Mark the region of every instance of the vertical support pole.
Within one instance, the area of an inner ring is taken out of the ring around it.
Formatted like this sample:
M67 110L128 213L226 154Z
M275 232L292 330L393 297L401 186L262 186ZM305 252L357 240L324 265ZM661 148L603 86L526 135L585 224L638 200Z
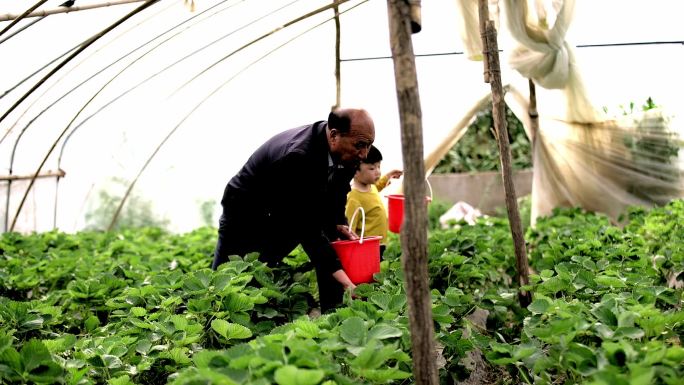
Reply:
M425 199L425 173L423 155L422 115L411 35L412 25L410 0L387 0L390 34L390 42L393 58L396 88L399 110L404 171L404 190L405 194L404 223L401 231L402 255L402 262L405 278L405 286L407 294L413 358L413 374L417 385L438 385L438 379L435 356L434 329L432 315L432 304L428 282L427 209Z
M341 36L339 5L335 5L333 8L334 12L334 16L336 32L335 51L335 67L336 89L336 102L334 106L333 105L333 110L341 106L341 62L340 56ZM334 5L338 0L333 0Z
M539 117L537 108L536 87L532 79L528 79L529 89L529 102L528 115L530 118L530 127L532 135L532 152L534 155L534 150L536 146L537 137L539 129Z
M488 19L487 0L479 0L480 21L481 31L483 43L483 55L486 66L486 71L485 81L490 84L492 95L492 112L499 150L506 204L516 257L517 282L519 286L527 285L529 281L529 269L524 238L512 175L512 165L508 134L505 116L505 105L501 77L497 38L497 32L492 21ZM521 306L525 307L531 303L531 294L521 289L518 294Z

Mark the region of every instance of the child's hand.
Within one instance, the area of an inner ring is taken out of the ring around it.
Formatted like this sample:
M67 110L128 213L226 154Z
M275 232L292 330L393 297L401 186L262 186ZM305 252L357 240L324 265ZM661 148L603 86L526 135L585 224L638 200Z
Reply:
M387 179L396 179L403 175L403 171L395 169L389 172L385 175Z

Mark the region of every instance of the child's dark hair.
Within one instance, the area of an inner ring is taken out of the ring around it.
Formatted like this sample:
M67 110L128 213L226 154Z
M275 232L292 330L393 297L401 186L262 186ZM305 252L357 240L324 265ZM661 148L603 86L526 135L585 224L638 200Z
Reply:
M375 146L371 145L366 158L360 162L368 164L373 164L382 161L382 155L380 151Z

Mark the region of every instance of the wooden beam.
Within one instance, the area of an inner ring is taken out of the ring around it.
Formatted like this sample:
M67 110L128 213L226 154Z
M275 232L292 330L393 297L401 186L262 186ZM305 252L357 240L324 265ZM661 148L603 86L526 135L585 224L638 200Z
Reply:
M36 178L57 177L65 177L65 170L59 169L55 171L51 170L48 170L43 173L37 175L33 174L29 175L0 175L0 181L5 181L24 180Z

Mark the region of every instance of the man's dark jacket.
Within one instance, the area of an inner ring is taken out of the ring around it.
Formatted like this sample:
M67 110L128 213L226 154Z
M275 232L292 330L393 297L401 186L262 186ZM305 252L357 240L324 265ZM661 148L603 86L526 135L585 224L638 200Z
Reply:
M215 265L226 261L228 255L259 251L263 259L269 260L283 258L300 243L314 265L318 273L328 275L342 267L329 242L337 236L336 225L346 223L344 209L354 171L353 167L334 166L332 177L329 171L329 150L326 132L327 122L321 121L313 124L284 131L271 138L255 151L243 167L227 184L222 200L223 212L219 226L219 243L217 247Z

